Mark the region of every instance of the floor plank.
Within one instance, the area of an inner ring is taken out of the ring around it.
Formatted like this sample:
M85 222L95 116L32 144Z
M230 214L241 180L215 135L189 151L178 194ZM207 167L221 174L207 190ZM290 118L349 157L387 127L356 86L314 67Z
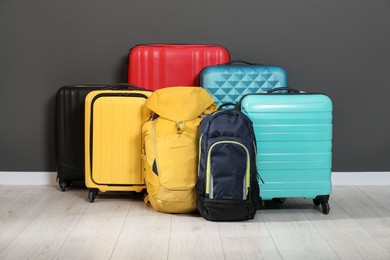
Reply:
M341 207L345 212L370 234L373 238L390 252L390 211L388 202L382 199L380 195L387 194L388 186L368 187L361 186L357 187L343 186L345 187L336 187L334 190L336 191L332 197L337 205ZM367 196L371 191L373 195ZM365 193L361 191L365 189Z
M117 238L119 235L126 218L132 202L130 197L118 195L102 195L98 196L94 203L90 203L85 200L83 203L90 205L68 238Z
M39 213L51 202L55 199L60 196L59 192L51 186L12 186L4 187L1 188L2 192L1 196L0 227L0 260L4 254L4 251L9 245L19 234L29 232L26 229L30 223L34 221Z
M233 223L229 222L225 223L219 223L219 227L225 258L226 259L281 259L279 252L260 215L260 211L258 211L255 219L241 222Z
M172 215L156 212L151 208L145 206L142 200L138 200L133 202L117 242L111 259L167 259L168 253L169 240Z
M45 258L48 259L84 259L103 260L110 259L113 249L117 241L117 238L72 238L67 240L53 258Z
M357 186L356 188L370 198L380 205L388 210L390 210L390 191L389 186Z
M80 191L75 191L63 193L56 190L42 189L41 194L35 198L42 197L51 195L51 200L40 212L12 242L1 252L1 256L5 259L40 259L49 259L53 257L81 217L83 213L89 205L81 201L76 194L80 194Z
M83 204L88 205L88 207L67 238L59 249L55 257L61 259L79 259L79 257L93 258L98 255L98 259L108 259L112 254L124 224L130 208L132 204L131 196L126 193L99 193L99 194L94 203L90 203L86 200L87 192L85 192L85 196L82 200ZM70 254L67 251L77 244L78 251ZM88 252L95 250L99 252Z
M168 259L224 259L224 254L221 242L221 238L219 232L218 223L205 220L197 214L195 215L184 214L182 215L173 215L170 234L169 251Z
M381 245L361 226L353 219L336 203L334 201L331 196L329 203L331 207L330 213L327 215L322 214L319 210L320 207L314 207L313 204L309 204L303 199L295 199L293 200L302 211L310 222L326 241L340 259L390 259L389 252Z
M1 197L0 204L0 209L4 208L2 207L8 204L8 202L16 198L17 197L27 189L30 187L25 185L18 186L0 185L0 199Z
M261 215L266 226L272 238L275 243L280 254L283 259L314 259L337 259L337 256L324 238L308 220L304 213L291 199L287 199L284 205L266 209L261 211Z
M73 189L60 193L58 186L0 186L0 259L241 259L383 259L390 259L390 199L390 186L335 186L331 195L329 215L325 215L310 200L298 199L288 199L284 205L270 204L265 209L259 210L253 220L237 222L212 222L205 220L196 214L167 214L157 212L145 206L140 195L121 193L99 194L94 203L88 203L86 189Z

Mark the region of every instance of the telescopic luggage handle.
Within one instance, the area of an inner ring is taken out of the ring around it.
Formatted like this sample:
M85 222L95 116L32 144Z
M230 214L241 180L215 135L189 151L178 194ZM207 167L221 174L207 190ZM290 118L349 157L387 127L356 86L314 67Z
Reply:
M250 62L243 60L239 60L239 59L237 60L232 60L224 64L225 65L231 65L235 64L240 63L248 65L264 65L259 63Z
M273 93L279 91L287 90L289 94L290 93L300 93L302 92L298 90L290 87L278 87L280 88L276 88L268 90L267 93Z
M110 89L115 90L140 90L145 91L146 89L140 87L127 83L119 83L117 84L111 85Z

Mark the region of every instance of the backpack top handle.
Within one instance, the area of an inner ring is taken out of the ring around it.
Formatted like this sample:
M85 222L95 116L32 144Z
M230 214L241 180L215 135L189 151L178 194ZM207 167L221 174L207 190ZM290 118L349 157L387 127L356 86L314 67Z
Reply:
M237 109L237 104L236 103L228 102L230 103L225 103L220 105L217 109L218 110L222 110L223 107L231 106L235 107L232 109Z

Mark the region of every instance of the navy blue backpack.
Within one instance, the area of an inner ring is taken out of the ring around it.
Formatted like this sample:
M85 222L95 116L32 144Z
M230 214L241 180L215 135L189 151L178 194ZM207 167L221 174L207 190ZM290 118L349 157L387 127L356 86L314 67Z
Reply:
M237 221L253 219L259 206L260 202L258 179L258 174L256 164L256 140L251 120L247 116L237 109L233 109L221 110L222 106L235 105L229 103L223 105L215 112L209 115L202 120L199 133L199 158L198 177L196 185L197 195L197 208L203 218L212 221Z

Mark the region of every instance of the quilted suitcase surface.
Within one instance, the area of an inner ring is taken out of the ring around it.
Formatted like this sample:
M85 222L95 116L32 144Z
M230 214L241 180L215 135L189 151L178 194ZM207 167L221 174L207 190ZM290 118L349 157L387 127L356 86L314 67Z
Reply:
M151 93L150 91L130 90L105 90L103 91L94 91L88 94L85 101L85 182L89 192L88 197L90 202L94 201L98 191L130 191L141 192L145 187L141 155L142 153L142 147L141 128L147 117L145 110L144 103Z
M70 185L72 181L83 181L85 176L84 171L84 100L88 93L92 91L108 87L108 85L72 85L62 87L56 92L55 111L55 148L57 171L57 177L61 190L64 191Z
M257 156L258 170L259 174L262 179L259 183L260 187L260 195L263 200L277 199L291 197L301 197L312 199L316 205L321 204L325 215L330 211L328 201L331 190L332 143L332 102L330 98L323 94L299 93L295 91L291 93L248 94L241 99L241 109L253 122L257 143L258 152Z
M140 44L132 48L129 53L128 82L146 89L155 90L161 88L172 86L197 86L200 72L204 67L214 65L225 63L230 60L230 55L226 48L217 45L197 44Z
M222 65L213 66L209 66L202 70L200 74L200 86L206 89L212 96L216 102L217 106L219 106L224 103L237 103L242 96L247 94L263 92L274 88L283 87L287 87L287 83L288 79L286 71L281 66L265 65L236 60Z

